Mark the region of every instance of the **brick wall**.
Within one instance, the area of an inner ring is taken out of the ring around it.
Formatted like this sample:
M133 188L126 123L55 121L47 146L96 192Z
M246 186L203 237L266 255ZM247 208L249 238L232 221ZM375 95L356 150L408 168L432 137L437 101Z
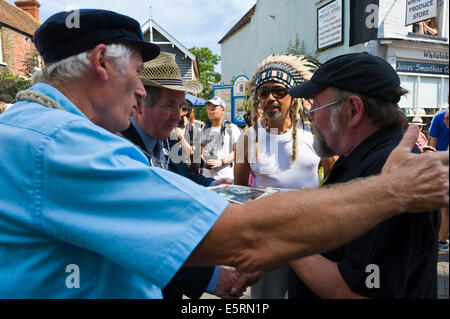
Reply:
M36 50L32 41L30 37L24 34L3 26L1 28L3 58L3 62L7 64L6 68L8 72L18 75L25 76L26 74L21 70L25 68L23 62L26 58L28 53Z

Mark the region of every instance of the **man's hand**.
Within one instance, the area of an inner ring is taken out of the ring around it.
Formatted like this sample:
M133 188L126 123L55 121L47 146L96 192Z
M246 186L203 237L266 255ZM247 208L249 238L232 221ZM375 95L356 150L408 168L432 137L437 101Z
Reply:
M223 184L232 185L233 183L233 181L231 179L227 178L222 178L216 181L216 186L222 185Z
M239 276L239 272L236 269L232 268L219 267L221 268L215 292L215 295L221 298L226 299L236 299L242 296L242 294L236 294L232 295L231 290L234 285L238 280Z
M393 151L388 158L383 168L381 176L385 176L391 181L393 190L405 207L405 211L413 212L417 212L445 207L449 206L449 152L437 152L418 154L410 153L416 142L419 130L418 126L414 125L410 125L399 145Z
M257 282L260 278L260 272L248 274L241 272L233 268L228 268L222 267L219 275L218 282L216 288L215 295L221 298L226 299L237 299L241 297L245 291L247 287Z
M263 272L259 271L251 273L247 273L239 271L239 277L237 281L233 286L230 292L233 296L239 295L239 297L243 295L243 294L247 288L248 287L255 284L261 279L262 273Z

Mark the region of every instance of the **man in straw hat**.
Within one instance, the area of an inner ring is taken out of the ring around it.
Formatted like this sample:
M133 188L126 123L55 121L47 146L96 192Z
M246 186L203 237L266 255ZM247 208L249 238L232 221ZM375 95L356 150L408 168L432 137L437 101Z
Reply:
M200 185L207 186L225 183L231 183L231 180L224 179L217 181L194 173L178 153L173 156L168 139L178 123L185 104L185 93L188 92L196 94L202 91L202 84L196 80L184 82L173 54L162 52L157 58L145 63L140 75L140 79L144 85L147 94L147 98L136 105L130 126L122 135L141 148L148 155L150 163L160 163L163 167L188 178ZM229 292L238 275L234 270L222 267L182 267L170 282L163 290L163 298L168 299L181 299L183 294L193 299L199 298L205 290L220 297L230 297Z
M240 205L231 205L220 196L180 176L162 169L149 167L148 158L130 142L114 134L127 128L132 109L146 94L138 75L143 63L157 56L159 48L144 41L139 23L131 18L104 10L82 9L75 12L61 12L50 17L35 33L34 41L47 66L35 79L40 82L16 96L21 101L0 115L0 187L3 193L0 203L0 298L162 298L161 291L183 265L231 265L248 272L277 266L295 258L334 248L360 235L383 220L406 210L417 211L448 206L448 153L429 153L419 157L409 152L418 134L412 127L379 176L337 187L286 193ZM68 28L66 22L73 13L79 16L79 28ZM423 195L430 188L435 191L431 194ZM241 277L238 286L249 278Z
M427 150L435 151L435 150L432 146L427 146L428 142L428 140L425 135L422 131L423 127L427 124L424 124L422 118L419 116L415 116L409 124L414 124L418 126L419 128L419 135L416 144L422 153L423 152Z
M185 93L188 92L196 94L201 92L203 88L200 82L195 80L183 82L179 67L176 63L174 55L162 51L156 59L146 62L140 74L140 78L146 90L147 98L143 101L137 104L130 126L126 131L122 132L123 135L144 150L150 157L150 161L156 163L190 179L199 184L205 186L219 185L223 183L231 183L231 180L225 179L217 181L211 178L206 178L191 171L186 164L184 156L178 152L181 147L172 150L167 139L175 137L174 130L180 119L183 108L186 104L185 99Z
M309 113L313 118L314 147L320 156L340 155L325 183L327 186L381 173L385 161L402 138L402 128L407 118L398 106L401 96L407 93L400 85L400 80L395 70L383 59L364 52L339 56L328 61L315 72L311 80L288 91L292 96L300 98L312 98L314 102ZM437 230L439 226L439 216L436 211L424 211L419 214L404 213L386 220L356 239L335 249L320 255L312 255L290 263L298 276L294 275L290 281L289 298L384 298L409 299L413 298L426 299L437 297ZM426 171L416 171L418 177ZM431 195L432 190L426 190L425 194ZM420 153L418 148L414 147L413 152ZM426 154L421 154L424 160Z

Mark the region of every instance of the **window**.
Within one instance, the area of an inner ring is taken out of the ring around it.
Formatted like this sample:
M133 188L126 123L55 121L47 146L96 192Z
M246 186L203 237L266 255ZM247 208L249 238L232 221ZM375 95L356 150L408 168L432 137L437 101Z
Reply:
M400 107L405 109L405 113L408 115L413 112L414 112L414 106L416 105L415 98L416 86L417 82L415 76L409 76L404 75L400 76L401 86L406 89L409 93L401 98L399 105Z
M437 36L439 33L439 31L436 25L435 18L434 18L427 20L414 24L413 28L413 32L421 34L424 34L433 36Z
M440 104L440 98L441 94L442 82L440 78L421 77L419 82L419 86L418 88L420 93L418 100L418 106L421 108L437 108Z
M448 4L449 0L438 0L437 13L437 17L433 18L423 21L417 23L412 26L412 32L416 34L421 34L427 36L442 38L448 38L449 34L448 25L448 20L449 16L448 11Z
M447 99L449 92L449 78L440 76L407 75L400 74L401 86L408 90L409 94L403 97L398 105L403 108L406 115L411 116L419 115L425 117L431 117L439 111L447 107Z
M4 65L3 60L2 45L2 30L0 26L0 65Z

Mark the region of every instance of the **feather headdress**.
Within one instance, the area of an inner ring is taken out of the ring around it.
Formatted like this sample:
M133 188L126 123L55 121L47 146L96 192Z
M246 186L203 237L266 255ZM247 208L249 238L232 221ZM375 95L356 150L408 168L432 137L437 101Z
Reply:
M271 80L277 81L290 87L300 84L306 80L310 80L313 74L313 72L318 66L308 60L304 56L284 55L274 55L267 58L259 64L248 88L250 95L254 94L256 89L262 84Z
M288 88L291 88L311 79L313 72L318 66L308 60L304 56L284 55L274 55L267 58L259 64L255 73L249 84L248 91L248 96L254 96L253 103L250 104L255 133L255 149L256 161L258 161L258 132L257 125L258 119L257 110L259 101L256 97L256 91L261 85L270 81L274 81L282 84ZM303 111L303 107L299 114L299 108L303 104L297 99L293 99L289 114L292 122L291 126L292 128L293 146L291 160L293 163L297 158L297 127L301 119L304 128Z

